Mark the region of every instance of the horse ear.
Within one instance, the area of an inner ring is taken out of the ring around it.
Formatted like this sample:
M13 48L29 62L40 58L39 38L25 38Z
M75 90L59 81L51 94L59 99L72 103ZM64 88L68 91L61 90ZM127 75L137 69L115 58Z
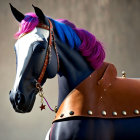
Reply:
M40 8L36 7L33 5L32 5L34 9L36 14L38 17L39 21L45 24L49 25L49 23L48 19L44 14Z
M21 22L24 18L25 17L24 14L23 14L20 12L15 8L10 4L12 3L9 3L10 5L11 10L14 16L18 22Z

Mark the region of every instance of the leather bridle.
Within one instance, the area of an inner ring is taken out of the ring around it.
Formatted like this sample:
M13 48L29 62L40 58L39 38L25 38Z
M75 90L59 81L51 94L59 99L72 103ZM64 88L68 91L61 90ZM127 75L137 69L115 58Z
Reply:
M41 83L44 77L46 69L50 60L51 54L51 50L54 45L55 54L56 52L57 60L58 68L57 68L59 72L59 58L56 47L55 39L54 35L53 26L50 20L48 18L49 26L42 23L39 23L36 27L44 29L49 30L49 39L48 46L45 59L44 62L44 64L39 77L37 81L36 79L36 86L39 90L39 87L41 90ZM29 33L29 32L22 34L19 38L19 39L25 35Z
M39 28L43 28L44 29L49 30L49 37L48 48L46 53L46 57L45 58L43 67L39 77L37 81L37 83L41 85L41 83L44 77L46 69L50 60L51 54L51 50L54 45L55 54L56 52L57 60L58 68L57 68L59 72L59 59L56 47L55 39L54 35L53 26L50 20L48 19L50 26L45 25L45 24L40 23L36 26Z
M54 49L57 57L57 62L58 68L57 66L57 71L59 71L59 58L56 47L55 39L54 35L53 26L50 20L48 18L49 24L49 26L46 25L42 23L40 23L36 26L39 28L42 28L48 30L49 30L49 39L48 46L45 59L44 62L44 64L39 77L37 81L36 79L36 88L37 88L39 92L39 96L41 97L41 107L40 105L41 110L45 109L45 105L43 105L43 101L44 99L47 104L50 110L56 113L58 109L57 110L57 106L53 107L55 108L53 110L44 96L43 89L41 85L41 83L43 79L48 65L51 58L51 50L54 45Z
M53 110L56 113L57 111L57 107L56 105L54 109L52 109L50 106L48 102L44 96L43 89L41 85L41 83L43 79L48 65L51 58L51 50L53 46L57 57L57 73L59 70L59 58L58 53L56 47L55 39L54 35L53 26L50 20L48 18L49 26L42 23L40 23L35 27L41 28L47 30L49 30L49 37L48 46L44 62L43 67L40 74L38 79L36 79L38 80L34 79L35 85L38 90L40 94L38 95L41 97L41 101L42 105L40 106L41 110L44 109L45 109L45 105L43 105L43 98L52 112ZM23 34L18 38L20 38L29 33L29 32Z

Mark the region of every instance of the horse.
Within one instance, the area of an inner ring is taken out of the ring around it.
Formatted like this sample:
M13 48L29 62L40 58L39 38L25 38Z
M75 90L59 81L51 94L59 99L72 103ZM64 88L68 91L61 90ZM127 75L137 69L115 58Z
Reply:
M53 121L52 126L48 132L45 140L132 140L136 140L140 139L140 105L139 101L140 93L140 79L133 79L125 78L125 73L122 78L116 78L117 72L115 66L112 64L104 62L105 56L104 48L101 42L97 40L95 36L83 29L78 28L68 20L60 19L55 20L46 16L40 8L33 6L35 13L28 13L24 15L10 4L11 10L15 18L20 24L19 30L15 35L17 42L15 43L16 63L16 76L14 86L10 93L10 101L15 111L21 113L26 113L32 110L38 92L42 100L46 100L43 93L42 86L48 78L50 79L58 75L59 94L57 107L53 109L49 106L51 110L56 113L55 119ZM45 108L42 101L41 110Z

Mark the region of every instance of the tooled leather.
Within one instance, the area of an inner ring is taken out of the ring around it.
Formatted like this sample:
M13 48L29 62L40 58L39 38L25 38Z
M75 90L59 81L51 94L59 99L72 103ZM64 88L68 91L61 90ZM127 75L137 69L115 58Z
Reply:
M69 94L62 103L56 114L56 116L53 122L66 118L70 117L79 116L91 117L106 118L119 118L136 117L140 116L139 112L138 111L140 111L140 79L132 79L117 77L117 72L115 67L113 64L107 63L104 62L102 66L91 74L91 75L82 82L70 93ZM72 111L74 112L71 116L70 113ZM137 110L137 112L137 113L133 111ZM87 112L90 111L90 113ZM112 113L115 112L114 114Z

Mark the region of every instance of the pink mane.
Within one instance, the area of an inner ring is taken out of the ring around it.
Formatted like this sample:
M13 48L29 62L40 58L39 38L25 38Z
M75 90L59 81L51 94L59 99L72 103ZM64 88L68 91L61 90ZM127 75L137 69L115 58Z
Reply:
M105 53L103 45L98 41L94 35L83 29L78 28L73 24L67 20L62 19L58 19L53 21L58 22L59 25L60 21L62 23L64 23L68 26L72 28L74 32L78 35L81 41L80 47L79 45L78 48L81 53L87 60L91 66L95 69L99 68L102 64L105 58ZM39 21L37 15L33 13L27 13L26 15L25 13L25 18L21 21L19 31L15 34L15 38L18 38L21 34L30 32L38 25Z
M39 22L38 18L35 13L27 13L26 15L25 13L25 18L21 21L20 25L19 30L15 35L16 40L21 34L30 32L37 26Z

